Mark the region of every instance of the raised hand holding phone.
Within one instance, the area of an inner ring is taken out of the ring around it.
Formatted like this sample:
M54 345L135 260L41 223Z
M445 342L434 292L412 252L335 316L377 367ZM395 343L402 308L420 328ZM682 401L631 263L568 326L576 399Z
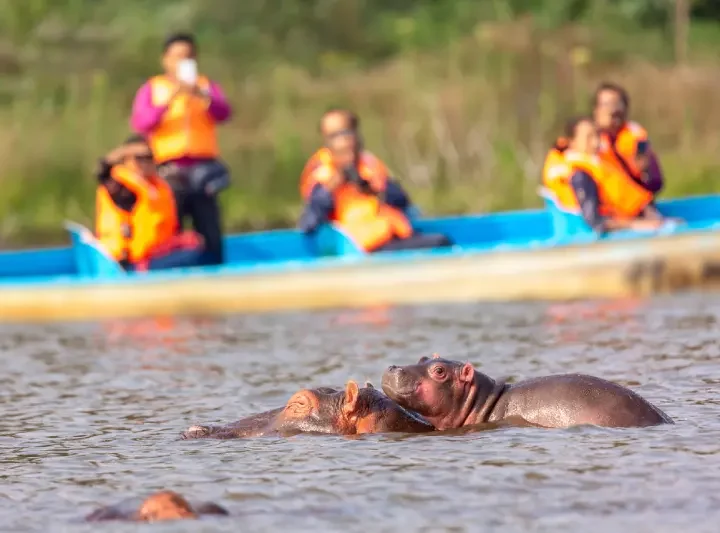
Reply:
M178 62L176 74L177 79L182 83L189 86L196 86L198 74L197 69L197 64L194 59L188 58L189 59L184 59Z

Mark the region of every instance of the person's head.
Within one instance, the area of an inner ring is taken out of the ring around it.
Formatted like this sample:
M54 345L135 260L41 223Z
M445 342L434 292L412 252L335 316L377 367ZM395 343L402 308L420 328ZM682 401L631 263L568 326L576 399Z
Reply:
M167 37L163 45L162 65L166 74L170 76L174 76L179 62L186 59L197 59L197 44L193 35L188 33L175 33Z
M319 126L319 130L323 138L326 142L336 135L346 132L358 133L359 127L359 119L356 114L349 110L340 108L332 108L324 113L321 118Z
M144 177L149 178L155 175L157 171L156 167L154 163L153 154L147 141L144 137L137 135L132 135L124 141L122 147L125 155L123 163L131 167Z
M629 97L625 89L615 84L606 82L599 85L595 92L593 99L593 117L598 127L603 130L612 131L616 131L620 129L627 119L629 108Z
M599 145L599 139L597 127L592 118L588 116L582 116L570 119L567 123L565 128L564 137L567 141L567 148L576 152L588 154L592 154L597 152Z
M343 131L334 135L327 140L326 145L331 155L334 164L337 169L347 169L356 165L359 159L359 156L362 150L362 141L356 133L349 131Z

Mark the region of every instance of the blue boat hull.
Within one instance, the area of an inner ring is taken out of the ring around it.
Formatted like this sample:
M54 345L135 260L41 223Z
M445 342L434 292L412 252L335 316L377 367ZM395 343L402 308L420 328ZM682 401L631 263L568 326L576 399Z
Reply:
M692 272L684 276L698 281L720 246L720 195L694 197L658 202L658 207L665 216L682 218L687 222L655 233L617 232L598 238L574 214L564 213L548 200L546 209L416 220L413 225L421 232L448 234L456 246L442 249L364 254L341 232L328 226L310 238L293 229L226 236L227 265L135 274L124 273L101 249L90 232L70 223L71 247L0 253L0 320L97 316L89 308L70 313L71 302L81 293L105 294L106 298L122 299L126 312L116 306L117 315L138 316L145 314L226 311L314 307L313 298L333 306L354 305L377 302L442 301L442 294L454 294L452 269L461 270L471 263L479 274L500 260L506 272L518 268L518 261L532 262L550 256L548 266L563 263L581 265L584 271L598 277L597 265L611 268L666 258L678 268L683 260ZM528 287L522 297L553 298L553 290L562 298L622 295L633 291L626 281L608 281L606 290L593 292L589 275L586 282L576 281L572 291ZM388 282L382 276L404 285L397 277L408 276L415 270L430 284L436 284L422 301L423 291L409 285L406 290L416 294L402 295L399 287L380 291ZM138 306L137 302L152 297L172 300L172 293L181 285L208 293L202 298L192 297L176 304ZM506 289L481 289L471 277L467 280L475 289L447 299L456 301L462 295L479 300L486 296L501 300L503 292L515 299L508 280ZM340 283L330 298L320 298L322 278ZM235 300L253 292L254 303L225 301L227 293L238 290ZM285 283L287 296L295 302L288 308L275 288ZM270 280L265 293L256 293L257 279ZM538 284L546 273L532 269L523 275L536 276ZM366 285L366 296L349 296L357 287ZM275 294L267 304L260 302L269 291ZM132 292L135 304L118 294ZM67 300L67 314L60 303L52 310L53 303ZM568 265L542 267L558 272ZM498 276L503 273L486 271L483 276ZM295 290L288 280L306 287ZM583 259L595 255L594 264ZM561 281L550 277L556 287Z

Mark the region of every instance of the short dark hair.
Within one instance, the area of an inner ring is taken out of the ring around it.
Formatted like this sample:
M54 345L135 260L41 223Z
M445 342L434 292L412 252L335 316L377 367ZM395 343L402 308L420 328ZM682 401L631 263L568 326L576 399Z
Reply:
M140 144L149 145L148 141L144 136L137 134L133 134L127 137L123 143L123 146L128 146L134 144Z
M163 53L166 53L171 46L176 43L183 43L187 44L192 48L193 54L197 54L198 49L197 44L195 37L191 33L185 32L175 32L177 33L170 34L165 40L163 44Z
M570 118L566 123L564 129L564 137L567 141L574 139L576 134L578 125L583 122L587 122L594 123L592 117L585 115L580 115Z
M617 93L624 105L626 109L629 109L630 104L630 100L629 96L627 92L624 88L617 84L610 82L602 82L597 88L594 93L593 97L592 106L594 109L597 106L600 93L607 91L611 91Z
M350 110L344 108L338 107L331 107L325 111L321 117L320 121L318 125L319 130L322 134L322 124L326 116L331 115L329 114L339 113L343 114L347 117L350 124L350 129L354 130L358 130L360 124L360 120L357 114Z

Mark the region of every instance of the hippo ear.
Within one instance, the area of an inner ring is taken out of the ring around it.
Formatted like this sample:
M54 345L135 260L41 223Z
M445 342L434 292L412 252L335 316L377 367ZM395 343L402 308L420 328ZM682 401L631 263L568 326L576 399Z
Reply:
M460 370L460 375L459 377L461 382L467 383L471 382L474 378L475 370L472 364L468 363L465 363Z
M439 359L442 357L437 353L433 353L432 355L432 359Z
M373 389L375 388L371 382L367 381L365 383L365 388Z
M357 403L359 394L359 388L357 383L350 379L347 383L345 391L344 401L342 409L345 414L351 414L355 412L357 407Z
M292 418L303 418L320 409L317 396L311 390L301 390L293 395L288 401L285 407L285 413Z

